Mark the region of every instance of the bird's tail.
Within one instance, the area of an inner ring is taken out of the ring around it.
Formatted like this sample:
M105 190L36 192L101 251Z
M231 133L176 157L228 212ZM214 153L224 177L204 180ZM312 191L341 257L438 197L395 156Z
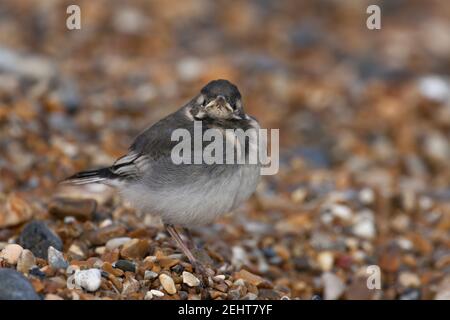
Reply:
M103 168L95 170L91 170L79 172L65 179L60 183L67 184L71 184L80 185L94 183L104 183L112 179L116 178L116 175L108 168Z

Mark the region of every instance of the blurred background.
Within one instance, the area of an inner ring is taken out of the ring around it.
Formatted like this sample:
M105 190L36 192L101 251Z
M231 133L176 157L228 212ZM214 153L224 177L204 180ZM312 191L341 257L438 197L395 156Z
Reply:
M74 242L83 243L83 235L70 233L65 222L49 213L48 206L58 191L69 197L95 197L98 205L89 222L76 222L81 229L96 230L105 219L125 226L128 232L138 229L140 220L117 196L99 187L88 190L60 190L56 183L76 171L111 163L125 152L135 136L151 123L176 110L196 94L207 81L219 78L227 79L239 86L247 112L257 118L264 128L280 128L281 161L279 175L264 177L255 196L232 217L225 217L212 227L195 230L195 234L209 252L217 252L213 262L228 261L232 270L246 269L272 282L272 290L255 290L258 298L310 298L316 296L328 299L450 299L450 3L446 1L345 1L331 0L309 1L208 1L204 0L112 1L76 1L81 9L81 30L68 30L66 8L75 1L13 1L3 0L0 7L0 244L16 239L24 223L34 218L47 220L63 239L65 254ZM381 7L381 30L368 30L366 9L372 3ZM367 290L367 265L378 265L381 270L381 290ZM86 245L84 259L98 255L95 246ZM63 287L53 291L66 298Z

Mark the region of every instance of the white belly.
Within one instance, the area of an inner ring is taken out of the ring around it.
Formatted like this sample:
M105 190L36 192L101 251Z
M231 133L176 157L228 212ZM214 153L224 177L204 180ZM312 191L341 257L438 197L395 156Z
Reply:
M193 182L188 187L172 188L173 189L164 188L156 190L152 190L142 184L133 184L121 189L122 195L138 209L142 210L143 214L152 214L161 216L164 223L186 226L201 225L211 223L221 215L231 211L243 202L248 199L255 190L259 179L259 166L242 166L239 170L235 170L233 174L211 180L206 180Z

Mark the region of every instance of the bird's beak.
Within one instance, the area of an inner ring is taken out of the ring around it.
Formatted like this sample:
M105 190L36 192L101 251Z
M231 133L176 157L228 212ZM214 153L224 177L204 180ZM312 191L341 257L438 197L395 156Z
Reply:
M214 103L218 106L226 108L229 112L233 112L233 108L230 105L226 100L224 96L220 95L218 95L214 101Z

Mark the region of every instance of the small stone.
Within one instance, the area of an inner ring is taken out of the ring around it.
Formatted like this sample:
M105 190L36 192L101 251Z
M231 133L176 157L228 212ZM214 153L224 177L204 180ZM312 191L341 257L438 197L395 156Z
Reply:
M421 283L421 282L417 274L410 272L401 272L399 276L399 283L403 286L407 288L412 287L416 288L420 287Z
M361 190L358 195L360 201L364 204L368 205L373 203L375 199L375 194L373 190L369 188L365 188Z
M450 86L447 80L441 76L432 74L420 78L418 82L418 86L420 93L428 99L440 102L445 102L450 96Z
M128 295L129 294L139 291L140 287L139 281L131 277L129 277L124 281L123 285L122 294Z
M153 289L151 290L150 291L153 296L159 297L163 297L164 295L164 293L158 290Z
M180 298L180 300L187 300L189 296L189 294L185 291L179 291L178 294Z
M226 279L225 275L217 275L213 277L213 280L216 282L221 282L225 280Z
M339 204L334 204L330 206L330 210L332 215L344 221L348 221L352 219L353 215L352 210L347 206Z
M421 293L419 289L415 288L409 288L404 292L403 292L399 298L399 300L419 300L421 296Z
M361 238L369 239L373 239L375 237L376 233L375 225L372 217L362 216L358 217L356 222L353 226L352 229L352 233L357 236Z
M265 281L263 278L248 271L244 269L243 269L236 273L235 273L234 277L238 279L242 279L252 285L257 286Z
M31 250L35 256L43 259L47 259L48 249L51 246L60 251L64 248L61 240L44 222L40 221L32 221L27 224L22 231L19 238L19 243L23 248Z
M6 202L3 206L0 206L0 229L4 228L18 225L27 221L32 217L33 213L31 208L28 203L17 194L12 193L7 197Z
M191 287L196 287L200 285L200 280L193 275L192 273L185 271L182 274L183 279L183 283L184 283Z
M162 259L158 259L158 262L161 267L161 268L165 269L169 269L174 266L178 264L179 262L179 260L178 259L166 258L160 258Z
M126 271L135 273L136 271L136 266L133 262L126 260L118 260L112 265L116 268L118 268L124 271Z
M243 298L242 296L242 300L255 300L257 299L257 295L253 293L249 293L251 292L247 293Z
M236 268L240 268L243 266L241 265L249 264L249 259L245 250L240 246L233 246L232 249L232 259L231 261L234 266L236 266Z
M124 226L112 224L98 229L89 231L86 235L86 239L92 243L94 245L103 245L109 240L113 238L121 237L126 234L126 230Z
M184 267L180 264L177 264L170 269L177 274L179 274L183 272L184 271Z
M45 299L46 300L64 300L63 298L55 294L46 294Z
M119 238L114 238L107 241L105 247L109 250L113 250L122 246L131 240L131 238L127 237L117 237Z
M114 268L109 262L105 262L102 264L102 268L104 271L114 275L114 276L118 277L123 276L124 272L124 271L118 268Z
M323 251L318 254L317 261L321 270L325 272L328 271L329 271L333 268L334 262L334 256L332 252L328 251Z
M153 299L153 295L151 291L147 291L144 297L144 300L151 300Z
M49 264L52 269L65 269L68 267L68 263L64 258L63 253L54 248L55 247L50 246L48 249L48 260Z
M97 202L92 199L82 199L60 198L56 198L51 201L49 205L49 213L54 216L63 219L68 216L72 216L81 221L90 220L95 211L97 206Z
M450 300L450 276L448 276L444 278L438 286L436 295L435 295L434 299L437 300ZM1 280L0 282L1 284Z
M241 291L238 287L238 289L229 290L228 293L228 295L229 299L234 300L238 300L241 296L240 291Z
M23 250L23 249L20 245L14 244L8 244L0 253L0 258L3 258L8 264L12 265L16 265Z
M17 271L22 272L20 273L28 274L31 268L33 268L36 264L36 260L33 254L30 250L26 249L24 249L21 254L17 263Z
M99 289L101 284L101 271L98 269L87 269L89 270L76 271L75 276L74 274L75 284L78 286L88 291L93 292Z
M0 300L40 300L40 298L31 284L22 274L12 269L6 268L0 268Z
M87 253L82 246L76 243L73 243L69 248L67 253L68 253L69 256L75 259L85 259L87 255Z
M334 274L329 272L325 272L322 276L322 278L324 289L324 299L327 300L335 300L339 298L343 293L344 292L346 287L342 280L337 276Z
M147 254L149 250L149 246L148 241L144 240L137 239L133 239L124 244L122 249L120 252L121 256L126 259L143 259Z
M152 280L156 278L157 276L158 278L158 273L154 272L150 270L146 270L144 274L144 279L147 280Z
M160 274L159 277L161 284L167 293L171 294L175 294L177 292L174 281L173 280L171 277L165 274Z

